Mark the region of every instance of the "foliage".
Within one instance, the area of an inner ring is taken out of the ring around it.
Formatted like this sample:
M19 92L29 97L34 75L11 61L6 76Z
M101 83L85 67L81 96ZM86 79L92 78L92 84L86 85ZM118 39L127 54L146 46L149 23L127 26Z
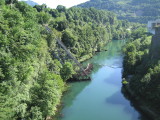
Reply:
M123 49L124 55L125 53L123 64L124 68L124 72L123 72L124 77L126 77L126 75L134 74L138 71L135 70L138 65L139 67L142 63L143 59L146 59L143 57L146 57L149 53L149 49L151 42L151 37L149 36L145 36L145 34L144 32L142 36L141 34L141 38L136 39L131 42L128 43ZM134 31L133 32L134 34Z
M123 62L124 69L123 76L126 77L129 75L130 75L134 76L130 79L128 86L129 84L130 89L134 92L137 97L142 99L146 102L145 104L151 108L158 114L159 114L159 109L160 105L159 100L160 102L160 84L159 80L160 74L160 68L159 57L155 58L151 58L152 53L153 51L151 50L152 46L151 42L151 38L150 36L146 37L144 33L143 34L139 39L134 40L126 45L124 49L125 56L124 59L124 64ZM156 52L156 50L154 47L153 50L154 48Z
M29 119L40 120L44 119L47 115L51 115L55 113L56 106L59 102L62 92L64 88L64 84L59 73L61 65L59 65L60 63L53 59L49 52L48 48L47 41L41 32L43 31L42 27L39 23L39 17L42 13L38 13L35 9L22 2L17 2L10 7L10 5L0 4L4 6L1 7L0 21L0 99L1 97L0 106L0 119L6 120L13 119L11 120L18 119ZM44 16L49 16L49 14L43 13ZM34 92L38 90L39 94ZM36 101L34 100L36 95L37 97ZM40 83L39 81L44 82L44 84ZM37 96L40 94L42 96Z
M60 72L61 75L63 80L65 80L65 81L72 77L73 74L75 74L75 72L71 63L67 62L63 65L63 66Z
M47 70L46 72L41 74L39 77L38 83L33 86L33 88L31 88L31 107L31 111L36 108L38 109L39 108L41 112L41 113L38 114L42 114L43 118L47 118L47 116L49 116L53 115L54 112L55 114L57 104L61 103L60 102L60 98L62 94L63 83L61 78L57 75L50 73L49 74ZM30 116L32 116L31 114Z
M124 80L125 81L122 81L123 86L124 85L128 84L128 82Z
M100 11L93 8L87 9L75 8L67 9L62 6L58 6L57 9L50 9L44 4L41 6L37 5L33 8L23 2L19 2L16 0L1 0L0 3L0 72L0 119L5 120L15 120L19 119L34 120L42 120L54 115L61 98L65 83L74 73L73 66L71 60L57 42L57 39L61 40L78 60L82 59L84 56L88 55L92 56L96 50L101 50L102 46L109 42L109 40L116 39L122 39L130 37L130 32L125 30L131 26L137 26L126 21L121 21L117 20L115 14L107 11Z
M91 0L85 3L81 3L83 4L78 5L78 7L88 8L93 7L99 9L107 10L115 12L118 16L118 18L123 19L128 19L129 21L134 22L146 23L150 20L158 19L160 15L160 1L158 0Z

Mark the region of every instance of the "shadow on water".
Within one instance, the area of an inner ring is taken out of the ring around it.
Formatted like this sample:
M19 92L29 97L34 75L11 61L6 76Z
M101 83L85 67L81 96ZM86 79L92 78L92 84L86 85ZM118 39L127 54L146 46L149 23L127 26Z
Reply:
M89 85L90 81L82 81L80 85L79 82L70 83L70 88L65 94L63 97L62 101L66 107L67 107L71 106L73 102L77 95L85 89L85 87Z
M149 120L149 119L145 117L146 116L142 114L138 109L135 103L133 105L133 102L126 100L126 98L124 96L122 90L121 92L122 89L118 91L114 94L108 98L107 98L105 102L108 103L116 105L120 105L124 106L124 112L128 114L132 114L132 120L136 120L137 118L136 114L135 116L137 110L138 111L140 112L138 113L141 113L141 115L139 115L138 120Z
M121 80L122 78L122 73L121 75L122 68L112 69L114 68L107 68L108 71L112 71L112 74L110 74L109 79L104 80L104 81L106 84L110 84L116 86L118 89L119 87L119 90L113 94L111 95L113 96L108 97L105 101L107 104L120 105L124 107L123 111L127 114L131 114L132 118L131 116L131 120L137 120L137 110L140 114L141 112L141 115L139 114L138 120L148 120L150 119L146 118L144 114L140 111L139 110L137 106L138 106L132 99L131 97L127 96L128 95L124 93L123 86L122 88L119 86L122 86Z
M116 105L120 105L124 106L124 112L128 114L131 114L132 113L132 120L138 119L137 118L137 117L134 113L134 112L131 112L132 110L130 106L127 104L129 104L127 100L126 102L126 100L123 96L119 90L118 92L117 92L111 96L111 97L106 99L106 102L112 104Z
M130 103L130 105L134 107L135 110L139 112L141 116L140 116L139 120L150 120L152 119L148 118L149 116L145 114L147 113L145 113L140 109L140 105L137 101L137 99L136 101L134 97L129 95L126 91L124 87L122 85L121 92L125 99L127 99Z

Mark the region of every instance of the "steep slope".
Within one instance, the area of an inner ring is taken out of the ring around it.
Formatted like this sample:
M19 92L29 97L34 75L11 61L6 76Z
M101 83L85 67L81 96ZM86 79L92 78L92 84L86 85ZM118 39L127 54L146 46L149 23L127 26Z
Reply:
M124 68L123 77L126 78L127 82L124 79L123 83L126 83L125 87L127 88L137 101L140 101L142 105L143 105L148 109L147 112L149 114L151 113L154 118L154 119L159 120L160 116L159 117L160 111L159 112L160 105L159 101L160 101L160 63L159 64L160 58L160 53L159 55L160 47L159 35L160 33L160 28L156 28L156 33L151 39L151 36L147 36L143 34L132 42L128 43L124 49L125 56L124 59Z
M6 0L0 0L0 71L0 119L5 120L18 120L22 119L31 120L42 120L54 116L61 98L63 92L65 88L65 82L74 74L77 69L76 65L73 62L66 54L56 41L58 39L64 42L64 43L74 56L79 60L83 58L84 61L87 56L91 56L98 50L99 50L111 40L114 39L123 39L130 36L130 31L126 30L127 28L131 28L131 26L129 22L117 20L113 13L106 11L100 11L92 8L90 9L75 8L67 9L61 5L56 9L50 9L44 5L40 6L38 5L33 8L25 3L14 0L10 1ZM132 29L138 26L135 23ZM48 32L48 27L51 32Z
M147 23L148 20L153 20L157 18L159 18L160 14L160 1L158 0L91 0L87 2L79 5L77 6L80 7L86 8L93 7L99 9L109 10L114 12L117 13L118 17L122 19L128 19L129 21L136 22Z

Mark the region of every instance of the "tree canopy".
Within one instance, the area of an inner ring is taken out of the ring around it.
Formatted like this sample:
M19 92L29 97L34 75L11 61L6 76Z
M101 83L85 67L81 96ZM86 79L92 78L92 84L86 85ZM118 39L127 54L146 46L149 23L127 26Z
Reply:
M146 23L150 20L154 20L159 18L160 14L159 9L160 11L160 1L158 0L91 0L85 3L81 3L83 4L78 5L78 7L88 8L93 7L99 9L107 10L115 12L117 14L118 18L128 20L132 22L135 22Z
M134 24L124 21L117 20L115 14L107 11L92 9L73 8L67 9L62 6L58 6L57 9L50 9L44 4L40 6L38 5L32 7L23 2L19 2L16 0L1 0L0 4L0 74L0 119L5 120L13 119L14 120L20 119L33 120L42 120L48 117L54 116L64 90L66 81L75 73L75 65L62 48L57 42L57 39L61 40L78 60L84 59L84 56L92 56L97 50L101 50L103 46L113 39L124 39L130 37L130 32L126 28L133 28L139 24Z

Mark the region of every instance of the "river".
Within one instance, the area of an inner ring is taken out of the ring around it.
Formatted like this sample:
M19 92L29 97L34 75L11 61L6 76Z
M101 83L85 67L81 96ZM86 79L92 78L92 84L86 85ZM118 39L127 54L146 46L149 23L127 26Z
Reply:
M63 116L59 119L62 120L141 120L142 116L131 106L130 101L126 100L125 98L121 92L122 83L121 85L122 77L122 68L123 56L121 50L121 49L125 42L124 40L119 40L121 41L113 41L108 44L105 49L109 50L107 51L101 52L96 55L91 59L85 62L85 64L90 63L94 64L94 68L91 74L91 76L92 80L90 81L80 82L70 83L70 87L69 91L65 94L62 100L64 104L64 107L61 112Z

